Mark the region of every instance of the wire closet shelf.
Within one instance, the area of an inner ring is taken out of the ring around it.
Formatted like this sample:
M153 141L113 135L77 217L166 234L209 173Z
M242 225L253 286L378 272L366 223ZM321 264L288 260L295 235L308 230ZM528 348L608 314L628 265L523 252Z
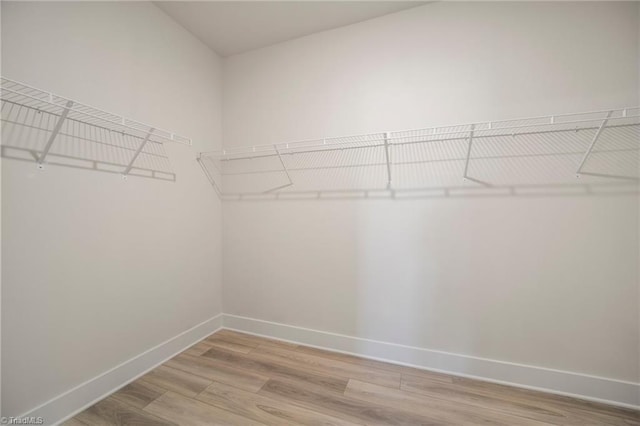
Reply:
M145 170L155 174L154 166L138 167L133 164L144 156L155 157L168 161L162 146L166 142L192 145L191 139L153 126L129 119L124 117L11 79L0 77L0 98L2 102L3 148L19 149L9 141L16 132L13 127L29 128L41 139L36 146L30 149L39 169L43 169L48 157L65 156L56 151L56 144L69 144L69 139L106 146L113 151L121 150L120 161L104 163L109 165L118 167L124 178L135 169ZM15 145L24 144L24 141L15 141ZM173 174L169 171L159 170L163 173ZM44 138L38 133L47 133ZM21 131L21 138L26 138Z
M222 199L279 198L300 196L319 197L326 193L392 196L419 191L446 191L501 188L512 192L516 189L535 186L556 187L563 186L608 185L613 182L636 186L639 176L640 106L610 110L545 116L366 134L262 145L200 153L199 158L203 170Z

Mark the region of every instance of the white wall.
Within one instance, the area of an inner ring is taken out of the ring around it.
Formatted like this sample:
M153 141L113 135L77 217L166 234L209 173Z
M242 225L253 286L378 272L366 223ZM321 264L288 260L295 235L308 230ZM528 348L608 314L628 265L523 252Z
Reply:
M194 146L171 145L166 147L177 177L176 183L132 177L125 183L115 174L51 166L39 173L33 163L2 159L2 302L2 415L18 415L204 321L221 313L221 282L220 205L195 160L196 152L220 147L220 59L151 3L134 2L82 3L78 2L58 3L2 2L2 75L193 138Z
M366 338L633 382L639 381L638 266L638 199L636 195L612 196L558 196L408 200L343 200L226 202L223 206L223 293L225 313ZM622 107L638 104L638 5L634 3L473 3L436 3L224 59L223 130L225 147L270 143L329 136Z
M2 3L2 74L194 138L194 147L167 146L178 179L176 183L131 178L124 184L117 175L52 166L38 173L33 164L2 159L2 359L3 415L17 415L221 312L220 207L194 160L195 152L219 147L221 126L227 147L382 130L626 106L638 103L638 5L631 3L488 4L438 3L229 58L224 63L224 127L221 123L219 59L150 3ZM339 201L244 202L224 204L224 309L227 313L404 344L638 382L639 376L638 197L557 197L532 198Z

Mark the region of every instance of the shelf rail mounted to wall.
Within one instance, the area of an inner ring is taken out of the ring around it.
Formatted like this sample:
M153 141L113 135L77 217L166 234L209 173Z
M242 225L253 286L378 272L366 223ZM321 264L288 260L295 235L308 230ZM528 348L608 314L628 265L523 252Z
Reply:
M637 187L640 171L638 156L640 144L640 107L631 107L609 110L555 115L398 131L384 132L237 148L199 154L199 162L217 192L224 199L320 198L326 195L395 197L402 194L437 193L446 195L481 190L497 193L512 194L535 187L553 189L570 186L589 191L614 185Z
M43 169L48 159L52 155L80 160L82 156L71 157L68 153L54 152L55 142L63 138L70 140L88 142L101 145L102 149L120 150L122 155L117 155L113 152L108 153L110 157L118 157L117 161L104 162L119 170L125 180L131 173L134 168L149 172L151 177L156 177L156 173L171 174L169 168L162 161L169 163L161 145L168 142L192 145L191 139L78 102L19 82L2 77L0 81L0 97L2 102L3 148L24 149L25 139L24 132L14 131L18 127L31 129L41 138L40 133L46 133L46 140L29 150L39 169ZM135 167L136 162L143 156L149 157L147 167ZM100 161L94 156L90 160L95 163ZM10 128L5 134L5 128Z

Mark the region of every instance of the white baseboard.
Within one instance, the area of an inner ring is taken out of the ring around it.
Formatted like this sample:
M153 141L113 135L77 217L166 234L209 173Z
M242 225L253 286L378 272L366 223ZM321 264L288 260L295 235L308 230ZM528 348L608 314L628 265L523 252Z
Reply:
M570 372L439 351L361 338L267 321L228 314L223 315L223 328L271 338L403 365L465 377L568 396L629 408L640 409L640 383L629 382Z
M48 425L57 425L134 380L221 328L229 329L256 335L413 367L563 395L640 410L640 384L581 374L433 350L361 338L267 321L228 314L219 314L119 365L87 381L17 417L43 417Z
M27 412L18 417L42 417L47 425L56 425L66 420L144 374L221 328L223 316L219 314L142 353L83 383Z

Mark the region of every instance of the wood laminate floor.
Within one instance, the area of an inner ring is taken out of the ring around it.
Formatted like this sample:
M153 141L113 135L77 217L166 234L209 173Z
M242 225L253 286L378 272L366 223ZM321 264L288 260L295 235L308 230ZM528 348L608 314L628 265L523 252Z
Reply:
M462 425L471 424L514 425L640 425L640 412L570 398L440 374L272 340L221 329L167 362L67 421L63 425L193 425Z

